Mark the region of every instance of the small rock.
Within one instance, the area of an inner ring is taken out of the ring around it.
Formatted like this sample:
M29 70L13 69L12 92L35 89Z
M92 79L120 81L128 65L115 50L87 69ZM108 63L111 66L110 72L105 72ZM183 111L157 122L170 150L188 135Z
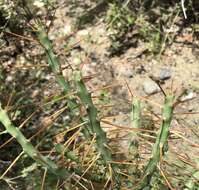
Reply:
M192 99L196 97L196 93L195 93L191 90L187 90L185 94L180 98L180 101L187 101Z
M153 94L159 91L159 88L157 84L151 80L146 80L143 84L143 89L146 94L149 95Z
M96 52L91 52L89 56L91 60L97 62L98 58L97 57Z
M169 69L161 69L159 76L159 79L162 80L166 80L170 78L171 78L171 70Z

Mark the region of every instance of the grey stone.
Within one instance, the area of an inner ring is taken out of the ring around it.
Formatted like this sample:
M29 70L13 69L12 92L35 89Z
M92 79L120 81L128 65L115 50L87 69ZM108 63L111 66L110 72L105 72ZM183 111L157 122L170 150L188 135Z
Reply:
M143 89L146 94L149 95L153 94L159 91L160 90L158 86L154 81L150 80L146 80L143 84Z
M187 101L192 99L196 97L196 93L195 93L191 90L187 90L185 94L180 98L180 101Z
M170 78L171 78L171 70L167 68L163 68L165 69L161 69L159 76L159 79L162 80L166 80Z

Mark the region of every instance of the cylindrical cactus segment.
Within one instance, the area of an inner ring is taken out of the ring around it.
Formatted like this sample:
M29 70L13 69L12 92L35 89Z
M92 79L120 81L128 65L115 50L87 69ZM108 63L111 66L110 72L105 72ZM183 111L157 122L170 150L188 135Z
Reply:
M108 163L113 160L112 159L111 153L109 149L108 150L106 134L101 127L99 120L97 118L97 110L93 103L91 96L91 95L88 91L82 79L80 71L75 71L74 74L74 79L76 83L77 87L78 95L82 102L82 103L86 109L89 119L91 127L92 132L96 134L96 137L97 147L100 152L106 163Z
M86 109L88 116L91 128L87 128L89 127L87 125L85 129L89 135L89 133L96 134L96 142L98 151L101 153L103 159L108 166L112 160L112 158L111 151L109 150L107 141L106 134L101 127L99 120L97 118L97 110L92 101L91 95L88 91L85 85L80 72L79 71L75 71L74 73L76 86L78 91L78 95ZM61 73L59 62L57 58L53 52L52 45L44 28L39 24L37 27L37 34L39 41L45 49L46 54L48 58L48 61L49 65L56 76L59 84L64 89L65 93L68 93L70 89L70 86L68 81L64 79L63 75ZM75 103L73 104L77 105L76 101L69 100L69 106L70 104L71 103ZM117 167L114 164L113 167L114 172L115 172ZM86 132L83 133L86 134Z
M59 61L59 60L55 54L54 55L52 43L49 38L47 33L46 33L45 29L41 23L37 23L36 28L37 26L37 32L36 30L37 37L40 43L44 49L47 57L47 59L49 66L54 74L60 86L63 90L65 94L69 94L70 90L70 86L69 81L65 79L61 72L61 67ZM76 100L69 98L67 99L68 103L68 106L71 112L75 111L73 110L75 109L79 107L79 106L76 101ZM88 138L90 135L90 131L86 124L84 128L83 127L83 132L86 138Z
M173 95L169 95L165 97L165 101L163 109L162 118L162 123L159 132L157 136L156 141L153 147L151 159L149 161L146 167L144 172L144 176L141 182L137 185L136 189L139 190L143 189L148 186L149 186L151 179L154 173L157 169L157 165L158 165L162 157L168 149L168 143L169 129L171 124L173 113L174 96Z
M50 67L55 75L59 84L63 89L65 93L68 93L69 91L69 83L68 81L64 79L63 75L61 73L60 65L58 60L55 54L54 55L52 44L48 37L48 36L45 30L42 25L43 24L37 24L37 29L36 33L39 41L41 45L42 45L45 50L46 56L47 54L48 63Z
M107 139L106 134L102 128L100 122L97 117L97 112L98 112L92 100L91 95L87 89L82 79L81 72L79 71L75 71L74 74L74 79L76 83L77 88L77 92L80 99L82 103L86 109L90 123L91 128L92 132L96 135L96 138L97 148L101 155L107 166L110 165L112 166L113 172L113 177L115 178L117 186L119 187L120 185L120 183L119 174L116 172L120 169L114 164L109 163L114 159L112 159L112 155L110 150L108 147L108 143Z
M13 137L14 137L21 146L24 152L37 162L39 164L40 164L48 169L53 173L56 175L60 175L60 171L58 167L54 162L47 158L41 155L37 150L31 143L22 133L18 128L14 126L8 116L7 112L3 109L2 108L0 104L0 121L4 126L7 132ZM65 170L64 174L65 173L64 175L68 173Z
M141 104L139 99L135 97L133 97L132 106L131 118L132 128L137 129L141 128L140 127L140 120L141 108ZM129 153L133 160L134 159L138 157L138 144L137 131L132 131L130 135L129 152Z

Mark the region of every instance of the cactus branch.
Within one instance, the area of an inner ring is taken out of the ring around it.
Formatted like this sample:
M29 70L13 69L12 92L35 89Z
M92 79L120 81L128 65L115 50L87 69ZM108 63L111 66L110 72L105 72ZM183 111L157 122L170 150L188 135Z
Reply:
M141 111L140 100L139 100L135 97L133 97L132 106L131 118L132 128L138 129L139 127L140 129L140 115ZM137 132L135 131L134 130L131 134L129 148L129 153L133 160L134 159L138 157L138 143Z
M80 99L87 109L91 125L91 131L97 135L96 137L97 145L102 155L106 162L108 162L112 160L111 158L111 154L107 146L107 141L105 132L101 129L100 122L96 119L97 117L97 110L93 104L91 97L86 88L83 81L82 82L81 77L79 74L79 77L76 77L76 82L79 94ZM44 29L41 25L38 26L37 35L39 40L42 45L45 49L48 60L49 65L56 76L58 81L60 85L64 89L65 93L68 93L70 87L69 86L69 82L66 80L64 78L60 73L61 73L60 66L59 62L53 51L52 45Z
M153 147L152 154L152 156L147 165L145 169L145 175L142 180L137 186L136 189L139 190L140 190L149 185L152 177L157 168L158 163L160 162L161 158L167 150L167 143L169 134L169 130L172 119L173 114L173 110L174 96L170 95L167 95L165 98L165 102L162 115L163 120L161 125L160 130L156 139L156 141Z
M108 144L106 134L101 127L100 121L98 120L97 115L97 110L93 103L91 96L91 95L88 91L82 79L81 72L79 71L74 71L74 79L76 83L77 88L77 92L80 99L86 109L90 123L91 128L92 132L96 135L96 138L97 148L101 155L107 166L110 165L112 165L114 176L117 185L120 186L119 174L118 173L119 168L114 164L110 164L110 163L112 160L112 156L111 152L108 147Z
M46 55L47 55L48 63L50 67L55 75L59 84L63 89L65 93L68 93L69 91L69 83L68 81L64 79L63 75L61 74L61 70L59 62L55 54L54 55L52 44L48 37L47 33L46 33L44 28L43 28L42 24L38 24L36 33L39 41L42 46L44 47Z
M97 118L97 110L92 101L91 95L88 91L82 79L81 74L79 71L75 71L74 74L75 81L77 86L78 94L78 95L87 111L91 127L92 132L96 134L96 138L97 146L100 152L106 163L108 163L113 160L112 159L110 150L108 148L106 134L102 129L99 121Z
M92 100L91 96L86 87L82 79L81 74L79 71L75 71L75 80L78 91L78 95L81 100L83 104L86 108L88 116L90 123L90 129L87 125L83 131L85 136L85 137L89 137L90 135L95 133L96 135L97 148L102 156L103 159L107 165L108 166L112 160L112 156L111 152L108 147L108 143L107 141L106 134L101 127L99 120L97 118L97 110L92 101ZM58 60L53 51L52 43L50 41L47 34L41 24L38 24L37 29L37 36L39 41L44 48L48 59L48 63L56 77L58 82L63 89L65 93L68 93L70 89L70 85L68 81L64 79L63 75L61 73L60 65ZM78 103L74 100L70 100L69 98L68 102L70 110L74 110L72 109L78 107ZM112 165L113 167L114 172L117 173L116 171L117 169L116 165Z
M47 59L49 66L54 74L60 86L63 90L65 94L68 94L70 89L70 85L68 80L65 79L61 72L61 67L59 61L59 60L56 56L53 51L53 47L51 42L49 39L48 35L45 30L41 23L37 23L37 32L36 30L37 37L40 43L44 49L47 57ZM79 107L79 106L75 100L69 98L68 101L68 106L71 112L73 112L74 109ZM83 133L87 139L90 136L90 132L88 127L86 124L85 127L83 129Z
M63 174L63 173L61 174L59 169L57 165L54 162L47 158L41 155L37 150L31 143L22 133L19 129L14 126L8 116L7 112L3 109L2 108L0 104L0 121L4 126L7 132L13 137L14 137L21 146L23 149L23 151L38 163L50 170L50 171L56 175ZM64 172L64 175L68 173L66 172Z

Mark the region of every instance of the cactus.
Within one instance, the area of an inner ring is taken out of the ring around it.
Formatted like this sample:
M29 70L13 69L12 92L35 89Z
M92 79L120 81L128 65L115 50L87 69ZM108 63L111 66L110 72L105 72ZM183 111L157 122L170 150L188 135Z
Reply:
M173 114L173 110L174 96L170 95L168 95L165 97L165 101L162 116L163 120L161 125L160 130L156 139L156 141L153 147L151 159L149 161L146 167L144 172L144 176L141 182L136 186L136 190L140 190L143 189L149 185L152 177L157 168L158 163L160 162L161 158L167 150L168 148L168 142L169 130L172 119Z
M46 56L47 54L48 63L50 67L55 75L59 84L63 89L65 93L68 93L70 88L69 83L68 81L64 79L63 75L61 73L60 65L58 60L55 54L54 55L52 44L48 37L47 33L46 33L44 28L43 28L42 24L37 24L37 29L36 33L39 41L45 50Z
M112 160L112 156L111 152L108 147L108 143L107 141L106 134L101 127L100 121L98 120L97 115L97 110L93 103L91 96L91 95L88 91L82 79L81 72L79 71L75 71L74 74L74 79L76 83L78 94L79 97L82 103L86 109L90 123L92 132L96 134L96 138L97 148L101 154L106 164L109 165ZM114 178L116 179L116 183L120 186L119 177L117 171L120 169L114 164L112 164L112 166L114 174Z
M76 74L75 78L79 94L79 96L86 108L88 105L88 115L90 120L92 133L96 133L96 135L97 145L104 159L108 162L112 160L111 158L111 154L106 145L107 141L105 133L101 128L99 121L96 119L97 115L97 110L94 106L90 95L87 90L83 80L81 80L81 76ZM65 93L69 93L70 86L68 81L64 79L63 75L61 75L60 65L58 60L53 51L52 45L49 39L48 38L47 34L43 28L40 24L37 31L37 35L40 42L45 49L48 60L49 65L56 76L58 82L63 89ZM77 103L71 100L70 99L70 103L74 105L75 103L77 106Z
M132 128L139 129L140 127L140 113L141 111L140 100L136 99L138 98L133 98L132 107L131 120L132 124ZM134 158L137 158L138 156L138 144L137 133L138 132L134 131L131 134L131 141L129 145L129 151L130 155Z
M66 170L62 171L61 171L55 163L49 159L41 155L37 150L31 143L22 133L19 129L14 126L8 116L7 112L3 109L2 108L0 104L0 121L4 126L7 132L13 137L14 137L21 146L24 152L28 155L38 163L50 170L53 174L63 176L67 175L68 173Z
M97 118L97 110L92 101L91 95L88 91L81 77L81 73L79 71L75 71L74 74L75 81L77 86L78 94L82 102L86 109L89 119L91 127L92 132L96 134L96 138L97 146L100 152L106 163L109 163L111 160L112 162L111 153L108 148L107 143L106 133L102 130L99 120Z
M97 110L92 101L92 100L91 96L86 87L79 71L75 71L74 73L74 77L76 85L78 91L78 95L83 104L86 108L90 124L90 128L86 125L83 132L86 138L90 137L90 135L96 134L96 140L97 148L101 154L103 159L108 166L112 160L112 157L111 152L108 148L106 134L101 127L99 120L97 118ZM63 89L66 94L69 93L70 87L69 81L65 80L65 79L61 73L60 65L58 59L53 52L52 44L49 39L47 34L41 24L37 24L37 36L39 40L39 41L44 48L47 56L49 65L51 68L56 77L58 82ZM72 110L77 107L79 107L76 101L74 100L69 99L68 102L70 110ZM114 172L116 177L118 175L117 172L118 168L114 163L112 166Z
M61 72L60 64L58 59L54 53L52 44L48 37L48 35L45 30L41 23L39 21L36 26L37 30L36 32L38 40L44 49L47 57L47 59L49 66L52 70L56 77L57 81L65 94L69 94L70 88L69 80L68 82L64 77ZM78 108L79 106L75 100L69 98L68 101L68 106L71 112L73 113L74 109ZM86 124L84 128L83 127L83 132L86 138L88 138L90 135L90 131L88 126Z
M138 175L139 171L138 168L139 152L138 148L139 144L137 133L137 131L132 131L130 134L130 140L128 150L129 148L129 155L130 159L134 161L136 164L137 165L128 168L129 175L134 175L132 176ZM131 118L132 128L137 129L141 128L140 127L140 119L141 109L140 100L135 97L133 97L132 106Z

